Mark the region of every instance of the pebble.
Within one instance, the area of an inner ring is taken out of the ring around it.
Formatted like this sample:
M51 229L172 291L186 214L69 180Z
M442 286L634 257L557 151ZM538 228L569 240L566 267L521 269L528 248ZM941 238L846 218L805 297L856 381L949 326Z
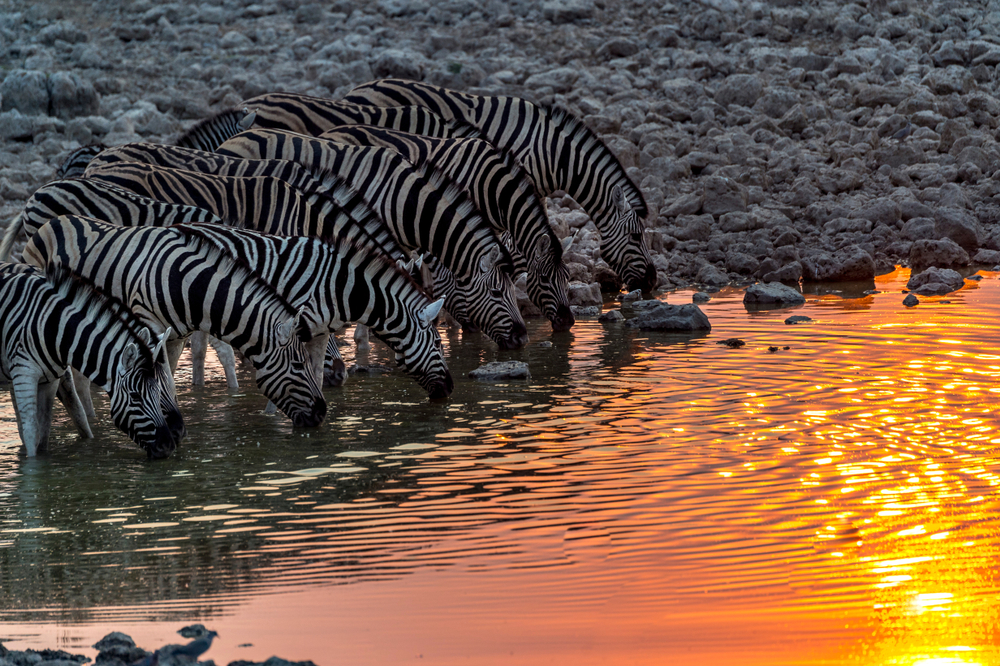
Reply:
M527 363L519 361L504 361L500 362L489 362L469 372L469 377L474 379L486 381L493 381L507 379L530 379L530 373Z

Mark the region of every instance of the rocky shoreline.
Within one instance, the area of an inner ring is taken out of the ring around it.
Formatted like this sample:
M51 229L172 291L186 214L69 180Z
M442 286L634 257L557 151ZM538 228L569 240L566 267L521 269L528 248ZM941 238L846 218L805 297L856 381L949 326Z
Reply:
M293 0L211 0L198 4L109 1L95 13L85 2L0 2L0 138L0 218L9 221L72 149L94 142L169 141L197 120L258 94L283 90L334 98L373 78L401 75L472 92L518 95L571 110L602 136L640 186L651 208L645 233L663 290L696 285L706 291L756 282L868 280L901 264L918 271L1000 265L1000 2L996 0L751 2L709 0L656 3L621 0L489 0L397 0L312 2ZM615 288L614 276L600 258L597 229L572 199L557 196L549 201L550 219L559 237L575 236L566 260L574 305L600 306L602 289Z

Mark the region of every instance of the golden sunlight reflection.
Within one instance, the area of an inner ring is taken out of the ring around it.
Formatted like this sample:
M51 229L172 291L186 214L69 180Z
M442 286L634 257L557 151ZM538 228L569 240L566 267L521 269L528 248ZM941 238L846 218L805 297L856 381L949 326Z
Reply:
M876 294L809 294L801 309L747 312L739 290L725 289L702 307L714 325L709 336L679 336L637 331L582 318L569 335L552 335L553 344L505 353L455 330L442 333L457 385L451 402L431 403L400 373L352 377L344 388L328 391L329 418L322 428L302 432L264 414L259 394L227 392L218 385L181 392L182 408L191 412L191 439L175 457L149 465L118 439L76 442L63 416L51 458L23 463L13 457L12 412L0 402L0 620L21 646L51 647L53 614L67 645L88 647L112 627L159 641L196 616L226 637L209 655L219 663L252 656L236 647L245 642L292 658L321 660L332 650L343 663L541 663L923 666L1000 663L997 564L1000 554L997 396L1000 392L1000 287L995 274L948 297L923 298L915 309L900 304L908 270L876 278ZM528 361L533 380L490 384L467 380L468 371L487 360ZM392 365L386 350L354 351L346 345L347 362ZM532 323L532 341L548 339L547 324ZM731 336L746 341L738 350L715 344ZM812 317L808 324L785 325L792 313ZM685 293L667 295L674 304L691 300Z

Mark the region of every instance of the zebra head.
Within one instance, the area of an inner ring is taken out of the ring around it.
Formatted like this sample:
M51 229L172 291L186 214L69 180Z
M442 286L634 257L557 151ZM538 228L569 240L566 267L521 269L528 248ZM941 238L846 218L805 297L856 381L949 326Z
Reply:
M326 403L313 371L303 343L311 339L308 314L300 310L291 319L273 322L267 336L262 336L259 353L248 356L256 370L256 382L261 391L299 427L315 427L322 422L326 413Z
M612 213L615 220L609 225L610 233L602 232L601 248L602 257L627 285L630 290L639 289L651 291L657 285L657 275L644 239L642 222L619 185L615 185L610 193Z
M553 242L549 235L542 235L538 240L531 254L527 259L527 293L532 302L541 304L542 313L551 323L554 331L566 331L574 325L575 319L569 305L567 292L568 278L568 271L562 261L562 255L572 242L572 237L562 244Z
M133 341L126 344L119 359L108 390L111 414L115 425L146 451L149 458L165 458L175 450L177 442L163 413L164 400L163 393L167 390L161 382L156 357L148 347L149 331L145 330L139 336L147 346L140 350L140 343ZM182 418L179 425L183 429ZM158 347L162 347L162 338ZM177 411L176 418L181 418Z
M471 280L459 280L458 289L463 293L469 319L477 325L503 349L518 349L528 342L527 330L518 308L510 275L511 269L511 259L496 243L487 255L481 257Z
M399 340L386 340L394 350L396 362L426 390L432 400L446 398L453 392L454 382L445 360L440 336L434 322L444 303L445 299L441 298L431 303L427 303L422 299L423 306L412 318L412 323L401 330Z

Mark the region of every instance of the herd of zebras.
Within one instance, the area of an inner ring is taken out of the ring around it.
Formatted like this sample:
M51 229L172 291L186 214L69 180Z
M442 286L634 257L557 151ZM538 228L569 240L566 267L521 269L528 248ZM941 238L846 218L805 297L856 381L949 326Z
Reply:
M543 107L518 97L472 95L418 82L388 79L360 85L340 101L283 93L261 95L195 125L173 145L144 143L80 148L61 165L58 179L39 188L7 229L0 250L0 265L0 366L10 381L23 450L30 456L46 448L54 399L58 395L83 436L91 436L90 382L108 391L113 422L152 457L169 456L185 433L172 376L185 341L191 336L197 384L207 338L211 335L232 387L236 348L253 366L258 387L297 426L318 426L326 413L322 382L341 383L346 375L331 334L351 321L364 326L393 350L398 364L434 398L447 398L454 388L435 323L442 306L465 327L480 329L506 350L524 346L528 334L514 295L513 277L527 272L527 294L558 331L574 325L562 256L570 244L558 240L549 224L541 197L563 190L581 205L601 233L601 256L630 289L652 290L657 277L642 235L646 206L640 191L602 141L578 119L562 109Z

